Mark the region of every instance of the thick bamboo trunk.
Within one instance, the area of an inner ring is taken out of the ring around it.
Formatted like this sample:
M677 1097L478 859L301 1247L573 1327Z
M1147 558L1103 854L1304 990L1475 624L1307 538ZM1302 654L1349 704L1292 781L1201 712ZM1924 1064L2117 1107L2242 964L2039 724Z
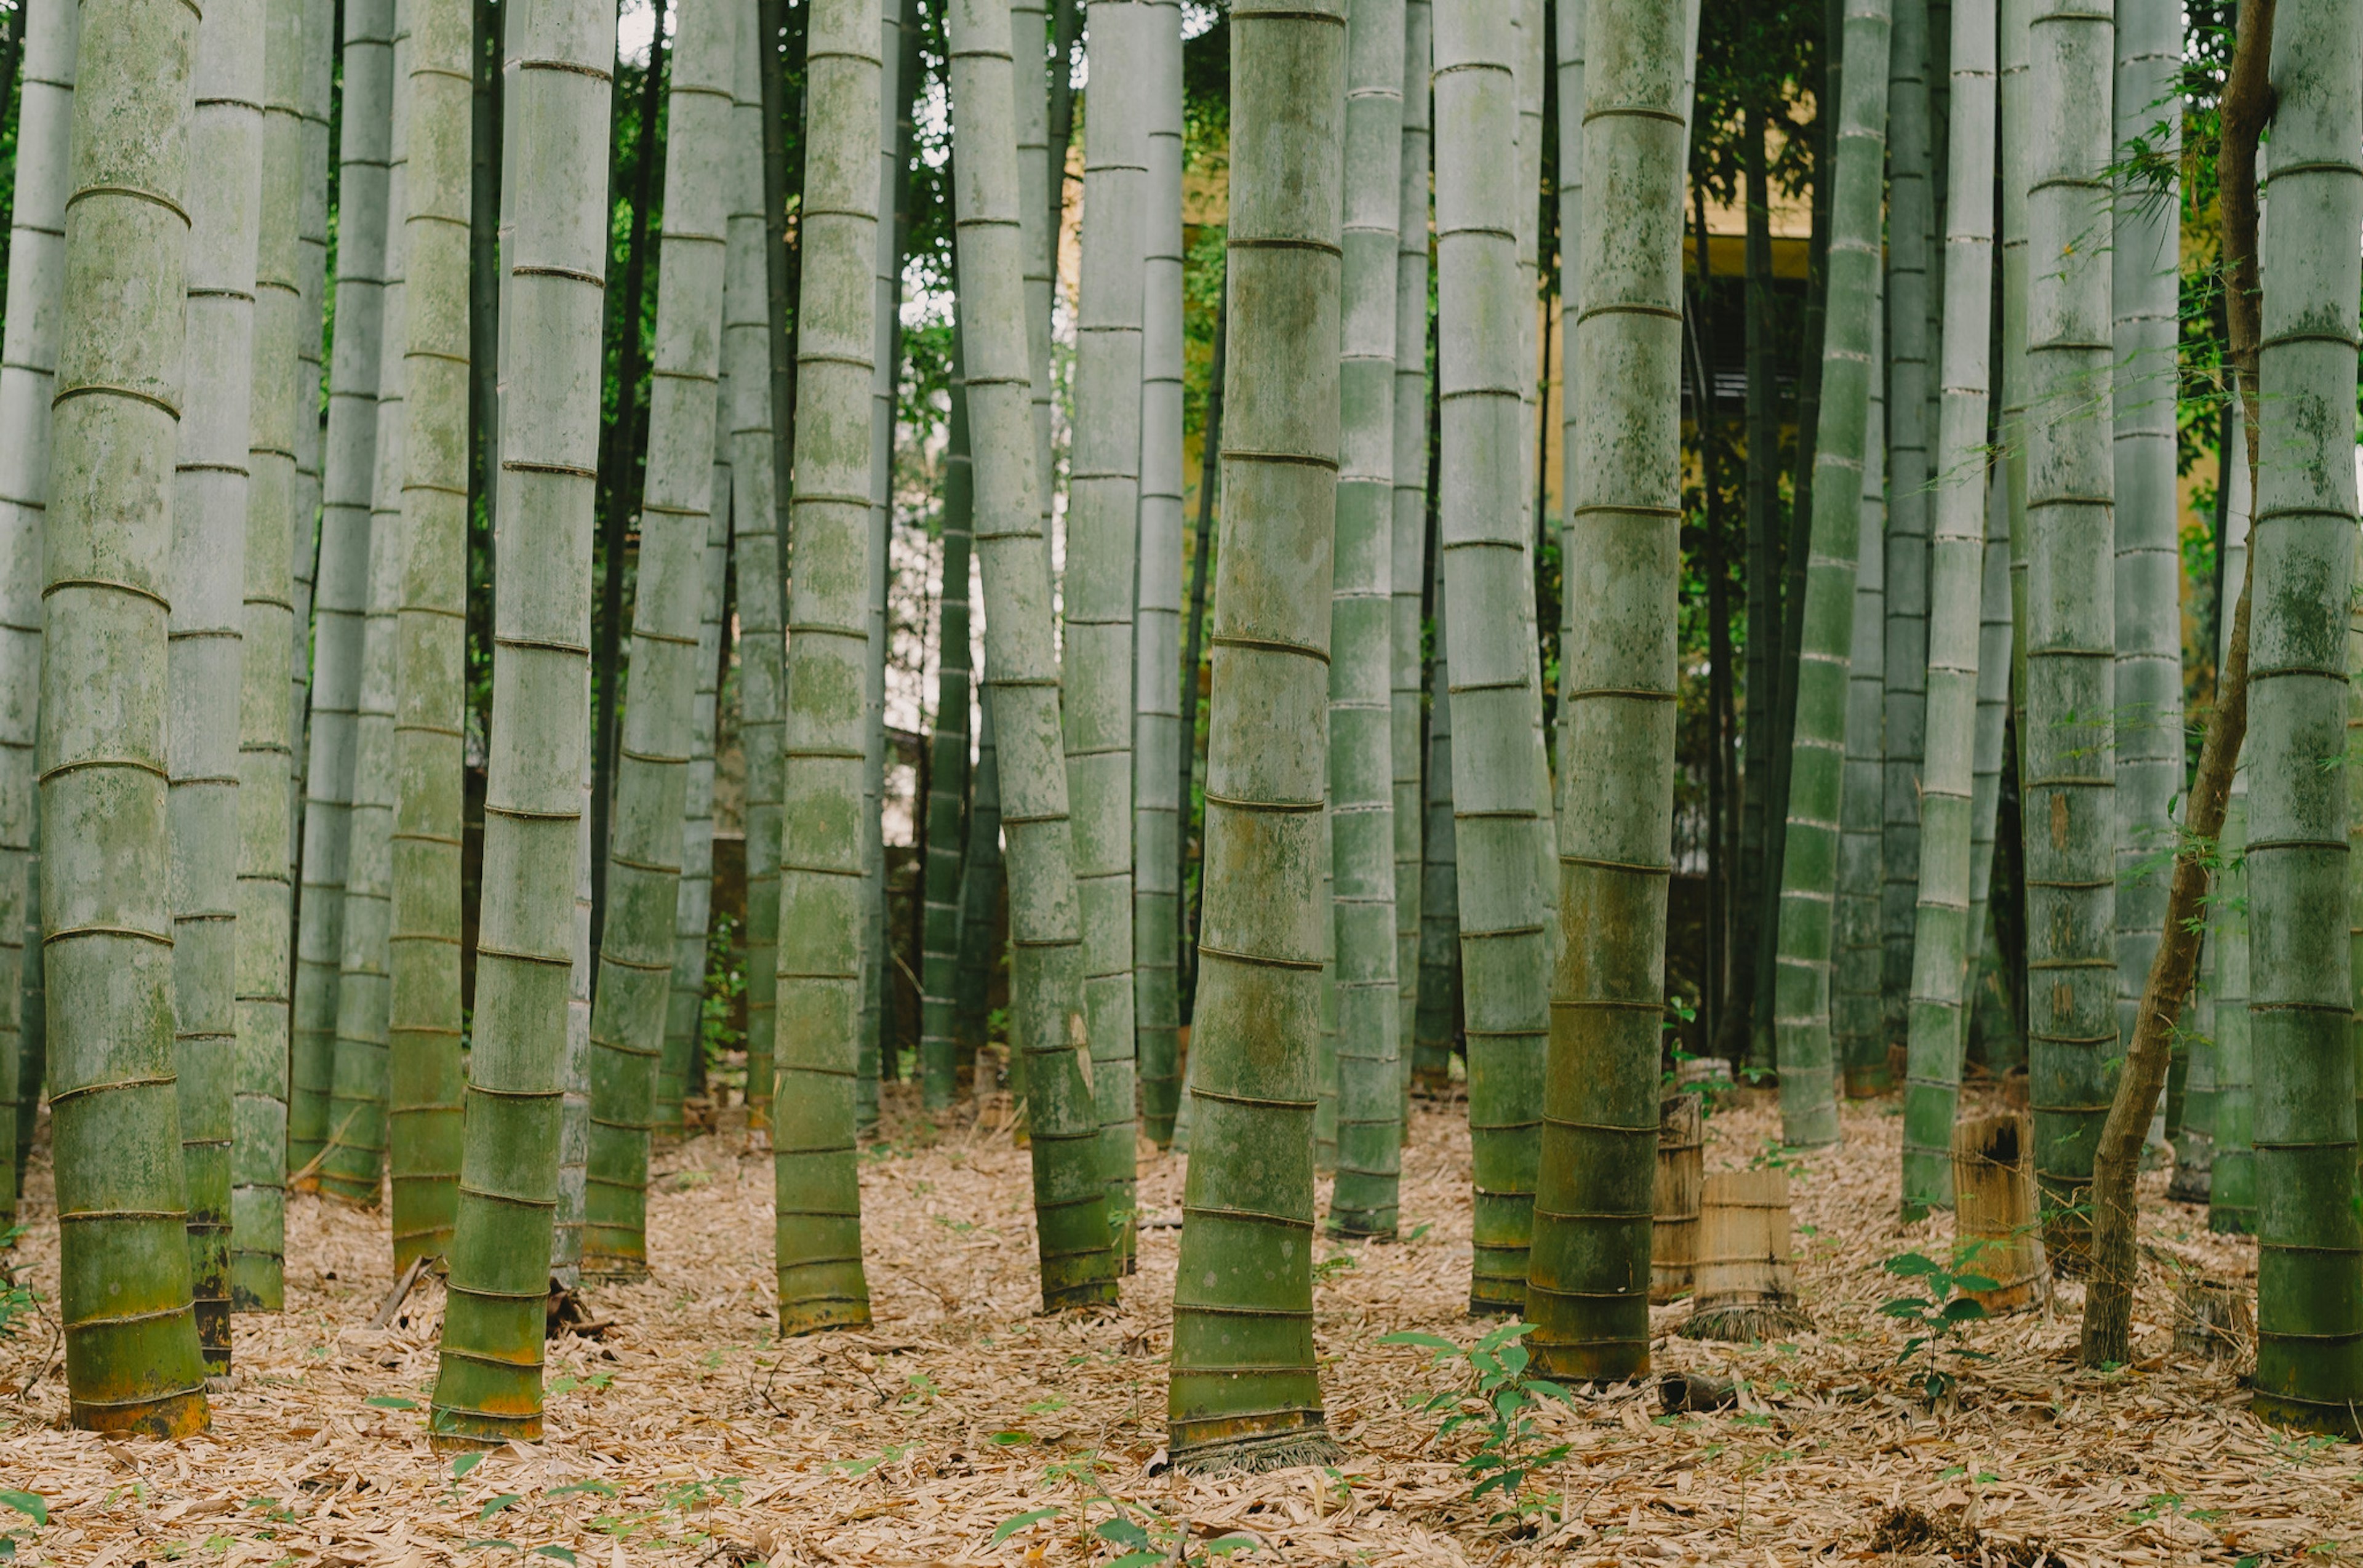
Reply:
M938 678L927 797L926 852L923 872L922 1012L919 1053L924 1106L933 1111L949 1107L957 1096L957 1072L964 1058L973 1062L975 1042L960 1040L957 1013L962 922L963 821L968 783L971 704L971 617L969 598L973 506L973 472L960 350L956 335L940 528L943 548L937 638Z
M1131 836L1133 632L1141 431L1143 228L1148 148L1143 97L1151 90L1142 35L1156 17L1136 0L1094 0L1088 7L1089 67L1093 88L1085 97L1084 186L1078 297L1074 431L1063 579L1062 716L1093 1061L1092 1080L1100 1118L1110 1213L1127 1258L1134 1197L1134 1039Z
M45 529L39 775L47 839L41 867L60 1259L59 1307L73 1426L83 1429L179 1437L204 1430L209 1418L194 1318L175 1072L167 795L167 628L174 495L161 481L174 461L182 401L191 72L199 22L191 8L157 0L89 0L81 16Z
M2215 1084L2213 1151L2207 1198L2211 1229L2223 1234L2249 1234L2256 1229L2253 1071L2250 1012L2249 911L2246 859L2251 762L2235 764L2217 853L2222 868L2216 896L2209 907L2206 943L2214 1022ZM2218 530L2218 548L2226 584L2245 581L2252 509L2248 463L2243 451L2228 466ZM2218 668L2227 662L2235 617L2224 616ZM2245 432L2245 421L2234 395L2232 429Z
M1190 1469L1261 1469L1315 1461L1335 1451L1326 1436L1312 1330L1314 1072L1324 909L1315 897L1326 749L1329 604L1337 490L1340 245L1347 41L1343 0L1243 0L1231 12L1232 170L1228 272L1233 335L1226 387L1225 544L1217 565L1201 977L1190 1067L1195 1153L1189 1167L1177 1284L1169 1423L1175 1462Z
M1135 617L1134 942L1137 1068L1145 1130L1159 1143L1168 1142L1179 1084L1178 911L1182 799L1178 787L1182 732L1180 677L1184 490L1183 169L1182 13L1177 0L1155 0L1141 24L1147 110L1139 583Z
M1119 1258L1112 1244L1098 1113L1093 1096L1081 929L1059 735L1049 574L1036 471L1019 190L1005 0L957 0L950 13L953 114L962 150L955 195L960 287L975 476L975 542L986 596L985 684L998 747L1008 844L1012 1039L1022 1053L1043 1305L1048 1310L1115 1300Z
M238 1015L236 982L239 704L260 206L265 29L262 0L231 0L213 6L199 29L189 131L187 295L179 450L172 507L167 729L174 1028L194 1313L208 1368L230 1364L228 1248Z
M570 977L577 927L575 891L588 764L592 545L599 438L602 287L606 260L607 75L615 54L612 12L585 2L516 13L505 145L516 221L502 255L506 271L496 576L494 719L462 1173L430 1435L443 1446L487 1446L540 1436L542 1340L558 1194Z
M38 1103L41 1077L35 1073L26 1094L23 1044L10 1049L6 1037L18 1031L23 966L38 961L38 935L28 954L26 938L38 873L33 855L40 655L43 508L47 497L51 402L59 344L64 270L63 241L79 19L77 4L47 0L29 19L23 52L9 242L8 297L0 368L0 1082L16 1101L9 1114L6 1213L14 1216L27 1148L17 1129L30 1130L29 1106Z
M399 526L405 539L395 632L394 741L395 787L391 828L387 1098L392 1235L397 1271L416 1258L450 1252L464 1138L460 1046L460 862L470 471L471 218L475 157L470 136L476 22L468 0L410 0L403 357L407 428L403 446Z
M1337 1166L1329 1224L1341 1236L1390 1236L1395 1233L1402 1129L1391 692L1398 251L1401 195L1404 24L1401 0L1360 0L1348 20L1342 306L1340 450L1330 625L1329 779L1338 1070Z
M409 19L414 0L396 0L393 43L386 229L380 303L380 343L365 598L345 849L346 861L327 1139L317 1177L318 1190L343 1202L375 1207L381 1198L386 1140L388 962L391 896L391 831L395 785L393 738L397 621L406 547L400 502L407 428L404 346L406 342L407 134L410 118Z
M1781 873L1781 898L1775 1005L1784 1138L1793 1144L1828 1144L1838 1139L1830 1041L1830 962L1847 699L1846 669L1841 649L1841 607L1853 605L1868 446L1880 438L1867 424L1874 369L1872 314L1880 309L1881 153L1888 117L1888 0L1849 0L1830 228L1829 275L1808 573L1800 620L1812 640L1799 650L1796 719ZM1882 599L1891 615L1894 581L1891 570L1882 573Z
M316 346L317 321L305 316L300 190L305 150L302 101L306 54L303 0L267 0L263 19L263 114L242 594L243 625L239 695L235 983L238 1039L232 1075L228 1269L233 1311L278 1310L283 1300L287 1057L289 1031L291 749L288 665L293 648L289 600L305 416L317 406L299 401L310 383L298 347L306 333Z
M1831 979L1831 1054L1839 1089L1852 1097L1876 1095L1887 1051L1880 1008L1884 945L1881 921L1883 827L1882 798L1885 621L1884 602L1884 539L1887 517L1883 374L1868 377L1853 613L1847 685L1840 830L1833 927L1834 954ZM1880 365L1884 343L1880 280L1874 271L1869 363Z
M1398 207L1391 567L1391 730L1398 1018L1399 1112L1406 1131L1421 995L1426 805L1422 764L1422 600L1427 579L1427 365L1432 9L1429 0L1405 0Z
M2030 1086L2036 1172L2046 1204L2046 1240L2056 1267L2077 1273L2087 1251L2087 1201L2096 1140L2110 1101L2117 1039L2114 1000L2114 793L2110 764L2114 713L2110 440L2089 409L2095 382L2108 371L2112 9L2101 0L2073 0L2035 18L2030 52L2026 216L2030 261L2026 313L2028 573L2027 688L2023 790L2030 973Z
M854 1147L866 929L861 786L867 751L872 375L878 343L876 272L882 78L875 0L827 0L813 8L805 136L807 181L803 227L793 537L795 552L783 690L784 727L774 1118L778 1305L782 1335L870 1321Z
M1928 412L1937 348L1929 327L1932 211L1928 77L1930 52L1928 0L1895 0L1889 68L1891 194L1886 286L1890 505L1884 577L1887 628L1883 750L1882 1030L1887 1042L1906 1040L1913 987L1928 641L1928 548L1933 483L1930 462L1936 440ZM1869 1077L1883 1089L1891 1079L1881 1059L1868 1064Z
M674 936L661 1056L655 1084L652 1124L656 1134L676 1139L684 1134L682 1100L693 1084L694 1056L703 1050L702 1015L712 908L716 747L720 678L725 659L725 601L732 512L728 427L720 417L724 389L718 388L708 526L701 566L700 609L688 760L680 832L681 872L676 890Z
M1570 773L1559 822L1558 916L1563 948L1549 995L1551 1027L1528 1312L1537 1362L1555 1376L1621 1380L1648 1368L1647 1304L1670 840L1680 546L1682 195L1690 56L1684 0L1591 0L1586 50L1584 283L1570 381L1582 389L1570 515L1577 519L1580 603L1562 677L1570 685Z
M750 74L755 61L741 0L688 0L681 6L669 82L666 181L650 408L630 664L632 693L616 762L614 823L591 1032L591 1117L584 1249L585 1272L635 1277L647 1269L646 1200L649 1154L675 944L696 690L712 661L700 647L708 574L726 239L733 147L734 74Z
M1957 118L1949 174L1937 456L1929 576L1924 777L1920 781L1919 861L1903 1155L1903 1212L1909 1217L1950 1205L1953 1127L1958 1101L1971 935L1973 812L1988 495L1986 462L1991 278L1995 29L1991 0L1955 0L1951 17L1949 106Z
M1523 490L1526 450L1521 389L1532 379L1523 323L1533 313L1531 294L1521 289L1517 250L1518 161L1503 153L1517 132L1517 32L1512 7L1452 0L1436 8L1439 374L1443 400L1439 539L1456 745L1452 780L1456 829L1475 1202L1471 1311L1514 1314L1525 1302L1549 1018L1549 951L1537 847L1543 808L1531 613L1532 585Z
M312 1168L329 1142L350 812L366 611L371 580L371 508L375 471L392 126L394 0L355 0L343 10L342 106L338 149L338 260L312 654L314 673L305 785L287 1152L291 1173Z
M2357 390L2357 229L2363 227L2363 11L2296 6L2279 15L2272 54L2272 178L2260 246L2263 278L2253 599L2252 774L2247 859L2251 915L2255 1168L2258 1243L2256 1413L2274 1423L2363 1437L2363 1215L2357 1210L2356 1062L2348 1040L2349 938L2323 910L2340 907L2346 892L2346 637L2356 545L2356 463L2352 416Z

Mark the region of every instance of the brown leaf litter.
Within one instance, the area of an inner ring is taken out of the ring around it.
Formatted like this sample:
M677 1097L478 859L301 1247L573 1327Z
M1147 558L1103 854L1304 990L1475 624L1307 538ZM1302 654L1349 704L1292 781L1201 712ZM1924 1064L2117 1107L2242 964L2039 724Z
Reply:
M1570 1451L1529 1487L1558 1501L1521 1525L1457 1468L1475 1440L1409 1408L1440 1384L1425 1351L1375 1342L1401 1329L1474 1338L1463 1308L1470 1249L1465 1109L1422 1103L1405 1160L1401 1243L1320 1246L1317 1331L1329 1420L1345 1462L1245 1477L1186 1477L1163 1466L1165 1371L1181 1162L1143 1152L1141 1262L1119 1308L1093 1316L1037 1316L1026 1152L963 1121L937 1128L890 1084L888 1123L861 1168L874 1329L779 1343L772 1339L771 1173L737 1123L660 1154L650 1205L654 1275L633 1286L592 1286L570 1310L602 1332L549 1343L549 1440L499 1451L460 1474L424 1440L442 1290L425 1279L383 1329L370 1325L394 1283L383 1218L306 1196L291 1203L287 1312L237 1319L236 1370L215 1399L211 1434L177 1445L110 1441L62 1429L66 1392L41 1328L0 1345L0 1486L40 1494L50 1522L0 1516L20 1563L387 1568L693 1565L1107 1564L1128 1548L1088 1532L1120 1518L1147 1528L1166 1562L1257 1564L1794 1564L1811 1562L2034 1564L2363 1562L2363 1453L2268 1429L2246 1411L2238 1359L2177 1358L2171 1350L2173 1285L2186 1273L2254 1283L2254 1244L2208 1234L2202 1211L2163 1202L2164 1173L2147 1178L2135 1365L2102 1375L2075 1366L2077 1286L2047 1310L1971 1327L1967 1342L1997 1359L1966 1366L1956 1398L1932 1412L1896 1360L1904 1333L1877 1308L1903 1290L1880 1261L1949 1244L1948 1219L1900 1227L1894 1217L1900 1125L1892 1101L1847 1107L1845 1146L1792 1163L1799 1289L1814 1328L1775 1344L1729 1345L1678 1338L1687 1302L1653 1311L1656 1367L1735 1383L1728 1404L1665 1414L1654 1384L1586 1392L1540 1421ZM1777 1134L1777 1112L1756 1103L1709 1118L1709 1169L1742 1167ZM30 1284L53 1298L57 1245L45 1162L36 1162L24 1250Z

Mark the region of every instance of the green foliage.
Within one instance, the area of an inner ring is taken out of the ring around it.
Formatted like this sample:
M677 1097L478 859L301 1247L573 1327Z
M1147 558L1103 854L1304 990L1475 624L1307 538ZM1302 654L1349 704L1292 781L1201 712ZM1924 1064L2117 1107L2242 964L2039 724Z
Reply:
M1914 1251L1886 1259L1882 1268L1898 1278L1920 1282L1921 1294L1891 1299L1880 1307L1881 1314L1903 1321L1914 1330L1895 1362L1902 1366L1925 1351L1925 1358L1921 1378L1922 1392L1931 1406L1950 1393L1958 1382L1955 1374L1942 1369L1939 1357L1949 1354L1957 1361L1991 1361L1992 1357L1958 1342L1963 1326L1988 1318L1984 1305L1967 1292L1996 1290L1998 1282L1968 1270L1988 1243L1980 1240L1958 1246L1950 1269Z
M700 1043L709 1084L720 1082L727 1062L746 1048L745 1030L738 1026L747 983L743 963L743 921L733 916L717 914L711 922L707 940L704 982L700 1015Z
M1544 1444L1535 1416L1546 1399L1572 1405L1571 1396L1561 1385L1530 1374L1531 1353L1519 1342L1533 1326L1514 1320L1498 1327L1467 1348L1431 1333L1402 1332L1383 1336L1378 1343L1416 1346L1434 1351L1433 1367L1456 1371L1454 1381L1414 1407L1420 1414L1448 1413L1437 1429L1440 1438L1468 1427L1481 1434L1476 1451L1459 1462L1472 1480L1472 1501L1497 1490L1510 1506L1493 1518L1520 1518L1556 1506L1557 1495L1529 1499L1523 1494L1529 1478L1567 1456L1570 1444Z

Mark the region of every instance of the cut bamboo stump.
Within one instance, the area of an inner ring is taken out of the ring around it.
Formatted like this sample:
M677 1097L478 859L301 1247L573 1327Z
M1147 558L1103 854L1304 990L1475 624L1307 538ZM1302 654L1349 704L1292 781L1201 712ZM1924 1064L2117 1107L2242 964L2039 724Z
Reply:
M1668 1303L1691 1291L1698 1243L1703 1145L1702 1101L1695 1094L1675 1094L1661 1098L1652 1235L1650 1301L1658 1306Z
M2180 1359L2218 1360L2239 1355L2253 1340L2255 1329L2247 1284L2204 1278L2187 1279L2179 1288L2176 1304L2173 1351Z
M1693 1311L1681 1331L1687 1338L1741 1342L1759 1341L1811 1329L1812 1320L1798 1304L1792 1255L1789 1182L1786 1173L1776 1169L1717 1173L1703 1184Z
M1996 1290L1972 1293L1991 1316L2001 1316L2040 1305L2048 1293L2050 1273L2042 1240L2031 1158L2031 1125L2026 1112L2008 1110L1964 1118L1955 1126L1952 1141L1957 1246L1962 1255L1956 1269L1996 1281Z

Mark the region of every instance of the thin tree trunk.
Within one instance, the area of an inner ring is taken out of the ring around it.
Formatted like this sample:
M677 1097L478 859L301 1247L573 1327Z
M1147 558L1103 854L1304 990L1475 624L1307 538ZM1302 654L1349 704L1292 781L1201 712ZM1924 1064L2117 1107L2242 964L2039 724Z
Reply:
M731 432L720 411L727 406L727 389L717 385L709 517L701 570L702 590L688 759L680 828L681 872L676 890L673 942L662 1046L654 1089L653 1131L671 1140L684 1134L682 1101L693 1086L702 1043L702 1019L712 906L716 746L720 683L726 660L726 597L728 586L728 546L732 524L730 454ZM738 172L734 159L725 176Z
M658 128L668 68L664 0L655 0L649 57L641 76L634 183L620 306L608 328L617 334L618 382L614 417L605 425L598 473L602 510L598 541L601 566L598 641L594 651L594 690L595 698L592 809L594 951L604 955L617 770L616 715L627 676L622 662L627 533L648 487L644 454L640 452L640 388L647 367L643 358L644 302L649 248L647 240L651 206L669 195L656 182L669 153ZM620 121L627 98L614 95L609 205L620 198L624 153ZM643 470L637 486L632 483L635 455L643 457ZM653 428L654 387L651 385L649 428Z
M2044 1199L2046 1240L2056 1268L2080 1273L2086 1257L2094 1148L2109 1102L2114 1052L2114 791L2109 764L2114 719L2110 506L2113 484L2107 429L2091 415L2091 390L2108 373L2112 8L2099 0L2075 0L2039 16L2030 54L2031 141L2026 167L2029 256L2046 259L2030 266L2026 347L2029 577L2044 590L2029 596L2024 817L2031 981L2029 1033L2035 1169Z
M403 350L407 414L400 495L403 554L395 637L393 819L391 823L387 1104L394 1268L451 1251L464 1138L460 978L461 856L471 412L485 385L471 359L486 337L474 328L471 303L481 295L473 263L485 214L472 185L483 162L456 130L474 93L469 68L482 38L469 0L411 0Z
M2235 758L2218 847L2219 879L2208 909L2207 951L2211 958L2216 1062L2213 1139L2207 1197L2210 1229L2217 1233L2246 1235L2256 1229L2253 1071L2249 1006L2249 917L2245 862L2250 771ZM2217 542L2226 585L2245 583L2252 511L2249 465L2244 450L2228 465ZM2222 702L2235 615L2226 614L2222 620L2216 700ZM2236 384L2227 398L2227 415L2244 439L2246 425Z
M1839 1140L1830 1039L1833 899L1841 816L1847 683L1837 638L1840 607L1854 606L1867 450L1880 435L1868 425L1875 338L1870 315L1880 308L1880 154L1887 125L1889 19L1888 0L1852 0L1847 16L1845 100L1841 103L1830 234L1829 275L1809 573L1795 624L1814 629L1813 658L1800 642L1795 729L1780 870L1781 895L1776 1006L1784 1140L1795 1145L1826 1145ZM1882 576L1883 597L1893 592L1892 577Z
M388 954L391 886L390 835L395 789L394 751L395 630L405 552L400 501L406 428L405 365L406 288L407 149L410 111L409 32L412 0L395 0L386 220L368 574L355 725L327 1145L317 1178L318 1190L343 1202L374 1207L381 1200L386 1142Z
M1261 1470L1328 1457L1312 1329L1314 1067L1324 907L1315 900L1328 691L1326 669L1337 450L1329 423L1338 404L1339 254L1347 30L1341 0L1237 0L1231 14L1232 177L1227 272L1237 330L1226 390L1232 437L1223 457L1227 532L1215 597L1201 1006L1190 1070L1195 1140L1235 1157L1190 1162L1178 1273L1169 1419L1174 1461L1186 1470Z
M366 611L371 576L371 512L375 471L392 121L393 0L349 0L344 8L343 110L338 136L338 270L313 651L311 746L305 774L287 1147L288 1171L304 1172L323 1153L333 1130L330 1107L340 989L344 903Z
M1022 1050L1041 1283L1046 1310L1114 1301L1120 1260L1112 1241L1085 1021L1084 965L1059 736L1048 561L1040 534L1040 484L1034 470L1025 268L1006 0L956 0L949 16L953 119L961 147L955 213L970 417L974 451L976 542L986 598L986 688L1003 758L1009 839L1012 1035Z
M232 1311L278 1310L283 1298L290 926L290 606L301 428L317 420L299 399L307 385L298 339L317 340L317 322L305 314L300 222L305 134L301 100L306 55L302 0L268 0L263 16L263 108L242 594L242 638L238 706L235 1012L238 1037L231 1073L228 1281Z
M1453 782L1457 854L1469 869L1460 880L1460 938L1465 975L1475 1212L1471 1311L1517 1313L1525 1302L1549 1018L1549 941L1537 917L1546 903L1538 880L1535 660L1529 646L1531 579L1522 502L1524 448L1517 414L1529 368L1519 361L1528 296L1520 293L1516 249L1516 163L1501 151L1517 130L1516 28L1507 11L1469 0L1452 0L1437 9L1437 233L1444 435L1441 540L1457 749Z
M1911 1218L1952 1204L1952 1137L1959 1094L1968 982L1974 940L1968 919L1972 904L1975 766L1979 717L1987 501L1988 359L1991 339L1995 28L1991 0L1956 0L1949 11L1949 106L1960 121L1951 145L1940 383L1942 392L1929 577L1925 774L1920 790L1921 827L1903 1155L1903 1213Z
M167 741L172 937L173 1022L194 1313L207 1367L225 1370L230 1362L228 1246L238 1015L236 978L239 700L260 208L265 24L262 0L214 5L198 32L188 145L185 340L178 461L172 502Z
M1198 512L1192 551L1191 584L1181 678L1181 733L1179 794L1182 821L1177 858L1182 915L1178 940L1184 1018L1194 1018L1198 962L1197 939L1204 905L1203 869L1203 802L1193 806L1193 779L1198 749L1198 715L1209 567L1215 546L1215 518L1220 486L1223 404L1228 346L1228 295L1226 275L1218 282L1217 311L1202 440ZM1190 828L1193 815L1198 822L1201 873L1196 900L1192 900ZM1176 1084L1176 1116L1187 1087Z
M1391 728L1398 1019L1398 1117L1406 1134L1421 992L1426 802L1423 783L1422 603L1428 573L1426 526L1430 139L1431 0L1406 0L1398 187L1391 574ZM1568 222L1567 182L1561 180L1562 235L1581 230Z
M1561 819L1558 908L1566 953L1553 984L1550 1047L1528 1308L1537 1364L1551 1375L1618 1380L1647 1370L1651 1175L1656 1159L1667 892L1670 869L1680 546L1681 219L1689 91L1686 6L1681 0L1590 0L1586 54L1585 220L1580 259L1584 284L1570 381L1580 386L1576 491L1569 497L1586 565L1567 668L1570 756L1584 758L1586 785L1568 788Z
M949 1107L957 1095L957 1072L961 1053L957 1015L963 914L961 904L963 811L968 782L971 695L971 620L968 588L971 573L973 481L960 347L956 322L941 519L942 558L937 639L938 681L927 795L926 846L923 870L922 1012L919 1056L924 1106L932 1111Z
M1875 1056L1883 1068L1887 1047L1880 1027L1882 849L1882 795L1885 624L1884 599L1884 539L1887 517L1884 376L1875 373L1867 377L1867 407L1860 478L1856 578L1847 687L1831 1008L1831 1051L1843 1092L1855 1098L1875 1095L1878 1084L1867 1070ZM1884 344L1883 279L1874 267L1870 278L1869 366L1882 366Z
M1889 468L1891 496L1884 575L1887 629L1883 752L1882 1033L1885 1042L1903 1041L1909 1031L1919 864L1928 638L1928 544L1934 482L1930 469L1929 390L1936 350L1929 328L1931 177L1928 122L1929 0L1895 0L1890 66L1891 183L1887 285ZM1892 1080L1884 1059L1866 1063L1870 1081L1883 1090Z
M79 19L78 6L49 0L29 29L22 58L23 95L19 105L9 240L10 298L0 360L0 667L7 673L0 695L0 1076L12 1096L5 1213L14 1218L41 1076L23 1071L30 1058L20 1028L16 1052L8 1052L5 1036L24 1015L18 997L39 958L38 930L25 946L38 892L34 851L39 688L43 510L49 489L48 456L64 276L64 230Z
M667 112L665 203L630 669L634 691L613 773L616 828L611 841L600 840L594 765L594 859L607 861L605 921L594 885L594 921L600 962L591 1023L591 1111L583 1262L587 1273L634 1279L645 1272L648 1166L675 949L697 685L714 660L699 647L711 569L719 337L736 123L732 78L754 68L744 0L687 0L679 16ZM611 578L621 567L620 552L608 558Z
M602 6L586 0L540 16L529 36L520 24L505 145L536 151L531 180L511 179L516 220L502 259L509 274L503 383L494 714L463 1162L430 1438L447 1449L535 1440L541 1433L541 1350L558 1192L569 1011L561 995L576 944L576 880L587 769L593 536L599 438L602 294L607 250L607 103L613 22Z
M1328 1226L1337 1235L1390 1237L1396 1229L1402 1127L1391 687L1396 421L1398 239L1402 208L1404 19L1401 0L1360 0L1348 16L1341 357L1341 421L1330 624L1329 731L1334 945L1338 1020L1337 1168Z
M151 683L166 662L172 497L156 480L172 461L183 375L190 69L199 23L189 7L150 0L88 0L75 97L44 556L40 788L50 835L42 865L57 1207L61 1239L59 1305L73 1427L177 1439L208 1426L204 1365L193 1317L175 1073L166 768L167 709ZM120 702L91 702L92 692L122 693Z

